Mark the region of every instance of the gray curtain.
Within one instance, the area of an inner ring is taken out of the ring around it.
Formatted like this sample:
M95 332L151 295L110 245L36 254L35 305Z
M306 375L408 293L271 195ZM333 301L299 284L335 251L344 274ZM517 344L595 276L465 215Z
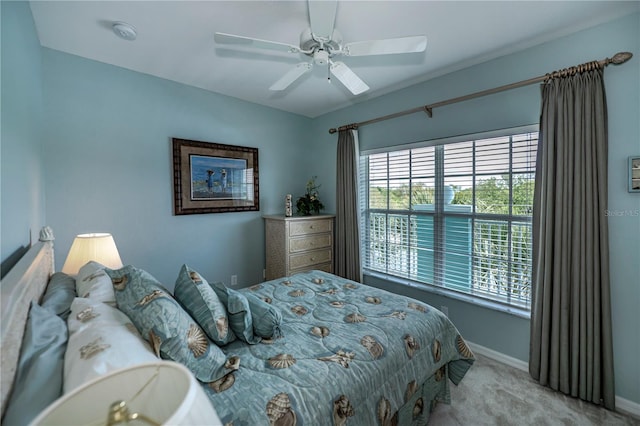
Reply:
M335 255L335 274L361 283L360 248L359 244L358 185L358 159L359 151L357 130L339 130L337 149L336 210Z
M529 368L531 376L541 384L569 395L614 409L615 397L610 297L607 207L607 108L602 69L593 66L591 70L547 81L543 85L533 218L533 280L530 359Z

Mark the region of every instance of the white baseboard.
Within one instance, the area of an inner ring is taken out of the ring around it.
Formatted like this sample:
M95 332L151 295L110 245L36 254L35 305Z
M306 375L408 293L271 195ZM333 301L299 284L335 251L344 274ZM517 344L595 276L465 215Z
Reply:
M620 397L616 396L615 400L616 406L616 411L632 416L636 418L640 419L640 404Z
M528 362L523 361L474 343L473 342L465 341L473 352L487 357L515 368L523 371L528 372ZM633 417L640 418L640 404L618 396L615 397L616 411L633 416Z
M470 349L474 352L505 364L523 371L528 372L528 363L526 362L501 353L480 345L467 341L466 341Z

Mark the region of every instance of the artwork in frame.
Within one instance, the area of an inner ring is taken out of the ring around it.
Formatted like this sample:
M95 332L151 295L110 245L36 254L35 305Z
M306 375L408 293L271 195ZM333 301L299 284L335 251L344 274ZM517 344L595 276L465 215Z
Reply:
M640 192L640 156L630 156L629 159L629 192Z
M173 138L174 215L252 211L259 211L259 194L258 149L231 145Z

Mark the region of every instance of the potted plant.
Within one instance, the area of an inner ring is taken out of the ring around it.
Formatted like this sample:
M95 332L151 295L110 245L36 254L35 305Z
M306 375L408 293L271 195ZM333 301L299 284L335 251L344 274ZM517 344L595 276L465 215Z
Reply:
M318 190L320 187L320 185L316 185L315 181L317 177L313 176L306 184L306 192L304 196L299 197L296 203L297 213L301 214L306 216L314 214L319 214L320 210L324 209L324 206L318 197Z

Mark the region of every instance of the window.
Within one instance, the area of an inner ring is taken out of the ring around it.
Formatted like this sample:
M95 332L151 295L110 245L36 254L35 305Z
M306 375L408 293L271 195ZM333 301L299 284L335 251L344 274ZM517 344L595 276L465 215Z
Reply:
M419 146L385 152L362 153L360 157L361 241L364 272L376 272L426 285L434 286L517 307L529 309L530 304L532 239L532 214L536 153L538 133L513 131L504 136Z

